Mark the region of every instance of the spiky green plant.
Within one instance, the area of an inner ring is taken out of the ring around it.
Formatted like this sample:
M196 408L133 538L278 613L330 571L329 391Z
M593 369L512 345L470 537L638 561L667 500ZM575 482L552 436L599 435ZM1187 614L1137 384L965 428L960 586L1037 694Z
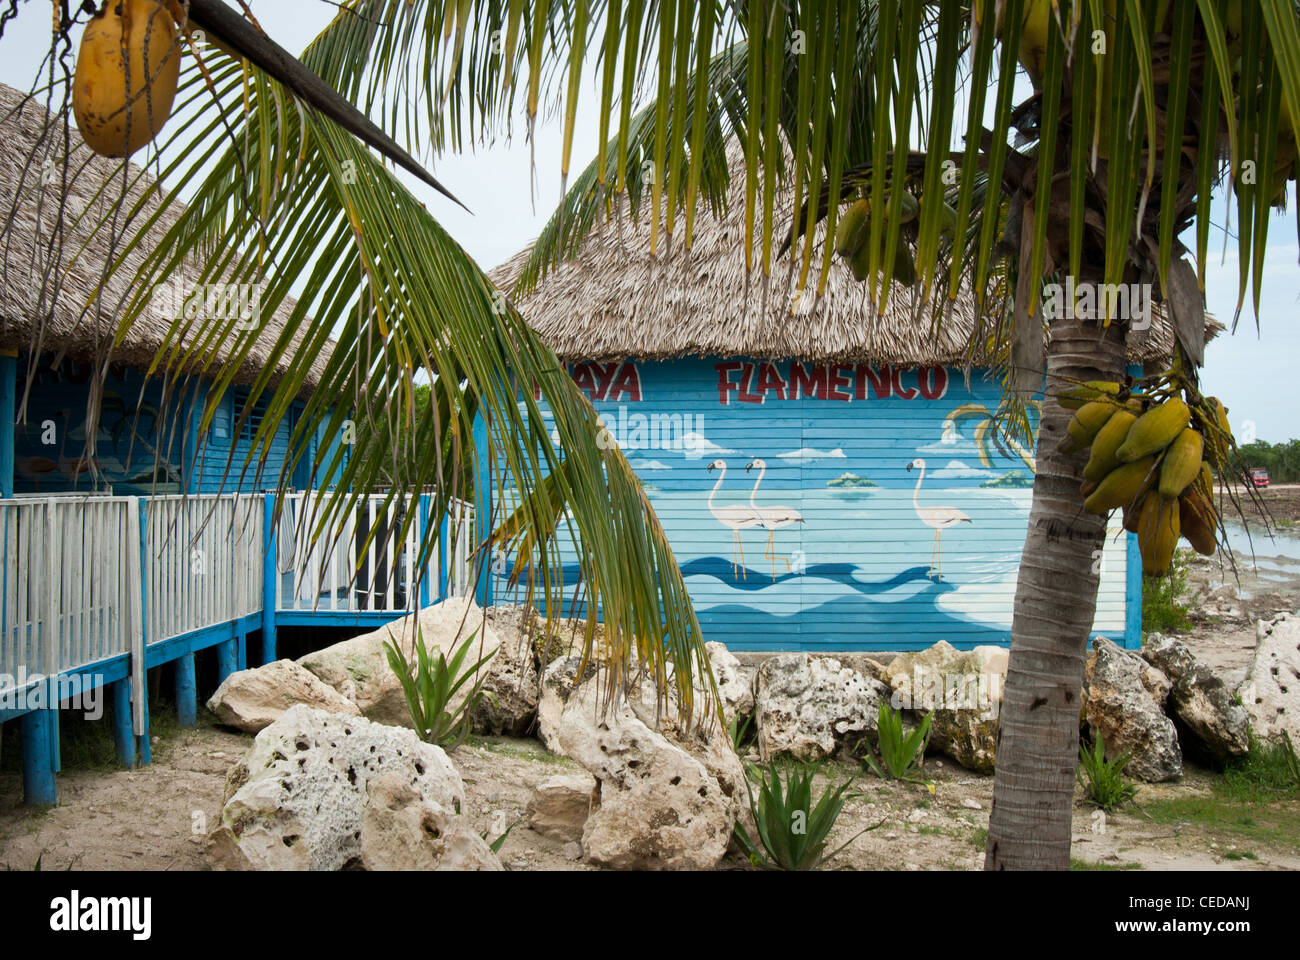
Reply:
M1098 733L1090 748L1081 742L1076 776L1091 801L1104 811L1111 812L1134 798L1137 790L1136 786L1124 779L1122 771L1132 757L1131 751L1123 751L1112 760L1106 761L1104 738Z
M854 776L814 797L814 767L789 761L781 763L771 759L765 774L756 767L751 767L751 777L759 781L757 798L747 777L746 785L757 837L752 839L739 820L735 828L735 835L739 845L753 865L769 869L794 871L815 870L836 856L863 833L880 825L865 828L829 853L825 852L829 837L844 806L846 792L853 782Z
M877 749L878 759L868 743L859 757L878 777L900 780L916 780L913 774L922 764L934 713L927 714L918 726L905 735L901 710L896 710L882 700L878 708Z
M432 655L427 649L422 632L417 625L414 647L416 663L409 662L389 630L390 640L383 643L388 662L401 684L414 729L424 741L446 748L457 746L470 734L473 708L484 696L492 697L491 692L483 689L486 673L480 669L492 658L495 648L467 668L465 664L478 631L472 631L460 645L453 648L450 660L437 647ZM472 686L458 702L457 696L465 685L472 681Z

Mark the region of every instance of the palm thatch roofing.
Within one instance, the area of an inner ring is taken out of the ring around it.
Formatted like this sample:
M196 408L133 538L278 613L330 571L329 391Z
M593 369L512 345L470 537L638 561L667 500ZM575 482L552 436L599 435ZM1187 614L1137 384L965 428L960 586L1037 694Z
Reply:
M123 194L124 178L120 162L95 155L82 141L74 125L68 124L68 161L65 166L65 124L36 99L0 83L0 350L56 352L75 360L107 360L147 369L164 343L176 312L164 313L166 299L152 301L130 328L124 342L109 350L121 316L135 293L130 280L148 253L185 209L174 202L151 232L158 240L142 243L127 256L124 268L105 278L105 265L125 247L135 229L129 224L114 238L93 228ZM233 378L236 383L250 384L265 368L269 347L280 336L296 304L287 297L272 316L263 318L259 338ZM132 163L124 176L130 186L122 205L122 219L155 182ZM198 268L185 268L169 282L179 290L191 287ZM314 363L305 391L316 387L327 358L323 354ZM155 191L137 221L152 214L163 201ZM218 347L211 359L218 368L229 353ZM282 364L272 379L278 382L284 371Z
M970 347L977 318L973 293L964 287L954 301L935 293L929 305L922 302L921 288L895 284L883 317L868 298L867 285L856 280L844 260L834 257L822 300L813 303L822 259L824 223L816 237L806 291L800 298L788 255L775 259L780 239L789 235L789 216L774 222L774 261L767 287L756 248L752 271L745 267L744 164L738 149L730 150L731 186L725 213L714 217L704 203L696 219L691 250L685 250L683 217L677 217L674 235L667 244L661 222L658 256L650 254L650 223L644 202L635 220L621 204L618 216L598 222L573 256L550 269L532 289L515 295L534 243L488 273L495 286L507 293L526 319L563 361L729 356L902 365L987 364L988 357ZM1155 307L1149 330L1128 332L1129 362L1163 362L1173 353L1174 332L1160 306ZM776 210L789 210L793 192L787 181L785 198L777 197ZM1207 316L1207 340L1222 327ZM936 323L936 301L942 306Z

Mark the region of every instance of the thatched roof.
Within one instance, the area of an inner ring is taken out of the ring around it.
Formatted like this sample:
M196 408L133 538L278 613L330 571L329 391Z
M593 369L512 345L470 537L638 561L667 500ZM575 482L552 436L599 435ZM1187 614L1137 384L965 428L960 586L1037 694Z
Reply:
M40 345L42 351L62 351L72 359L103 358L117 327L118 316L134 293L128 280L145 256L142 243L128 258L127 268L103 283L104 261L127 244L121 235L113 245L105 235L89 236L100 211L108 212L123 188L119 162L96 156L82 141L73 124L69 128L71 146L65 207L60 219L60 197L63 186L64 124L48 113L41 102L0 83L0 313L0 349L27 351L33 347L40 316L47 318ZM127 339L110 353L113 361L146 368L156 356L172 321L153 302L132 326ZM240 383L251 383L266 364L268 347L280 336L295 304L288 299L264 322L261 337L234 378ZM134 184L123 211L129 211L153 180L134 181L140 169L132 164L126 177ZM158 235L180 215L182 206L173 203L157 231ZM327 357L318 357L308 381L308 390L317 384ZM51 244L61 218L64 228L61 252ZM173 276L171 282L181 288L194 282L186 276ZM93 205L95 209L78 224L73 222ZM181 272L197 279L198 270ZM225 356L220 351L214 359L219 365ZM96 302L96 291L103 285L102 297ZM161 202L154 196L150 212ZM50 171L42 185L42 171Z
M751 356L764 358L897 364L962 363L973 330L975 304L968 289L945 305L941 324L933 324L933 304L922 304L920 289L895 284L883 318L868 300L867 289L838 256L831 265L825 296L812 313L791 304L811 305L821 264L821 233L814 248L807 292L796 300L797 275L790 277L788 255L775 262L767 291L756 250L754 270L746 277L744 253L744 167L738 150L731 150L732 185L726 214L716 219L703 203L696 218L691 251L684 248L684 219L679 215L670 247L660 226L659 256L651 256L645 203L637 222L624 215L596 225L574 257L548 272L532 291L513 300L527 321L563 360L662 359L689 356ZM1149 331L1129 333L1130 361L1142 362L1167 358L1172 352L1173 330L1157 307ZM502 291L511 292L532 250L532 244L488 274ZM773 230L776 237L788 235L788 217ZM789 196L777 200L777 210L789 210Z

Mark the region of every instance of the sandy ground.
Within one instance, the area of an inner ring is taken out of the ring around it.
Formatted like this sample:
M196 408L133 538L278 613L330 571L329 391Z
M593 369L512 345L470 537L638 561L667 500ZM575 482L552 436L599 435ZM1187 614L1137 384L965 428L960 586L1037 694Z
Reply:
M59 776L60 805L42 812L21 806L21 780L16 772L0 772L0 869L30 870L40 857L42 869L207 870L203 837L218 817L227 770L249 746L252 737L217 727L206 714L197 729L169 729L155 739L153 765L137 770L67 769ZM1074 858L1111 869L1300 869L1300 800L1265 805L1215 817L1170 815L1170 802L1195 809L1198 800L1211 798L1212 775L1192 767L1179 784L1142 785L1135 804L1104 818L1077 793L1074 816ZM924 770L936 789L859 775L832 839L832 848L871 826L828 866L832 869L963 870L980 868L993 780L932 757ZM463 777L476 829L492 838L511 828L499 856L511 870L589 869L558 841L540 836L526 826L525 809L535 784L554 774L579 769L570 760L547 753L536 741L481 737L451 754ZM1256 569L1239 553L1236 573L1218 559L1197 558L1188 572L1194 596L1193 629L1184 639L1233 685L1244 675L1255 645L1255 620L1300 609L1300 572L1293 578L1287 571L1297 558L1285 557L1282 569ZM1300 485L1266 491L1275 519L1300 519ZM859 772L851 763L825 765L821 783ZM744 869L744 862L730 857L721 868ZM1165 811L1156 818L1145 813L1144 806Z
M22 808L19 778L12 773L0 777L0 869L30 870L40 857L43 869L207 870L202 836L218 816L226 771L252 739L207 723L159 741L152 766L134 771L67 771L60 776L61 805L42 813ZM981 867L993 777L976 775L942 759L929 759L924 773L935 785L933 796L923 784L888 782L860 775L831 841L833 848L869 826L828 868L882 870L973 870ZM1192 769L1181 784L1142 786L1136 806L1099 821L1099 814L1077 795L1074 818L1074 856L1081 861L1117 869L1300 869L1300 837L1292 833L1290 842L1264 842L1193 821L1183 824L1147 820L1141 805L1169 798L1208 796L1210 776ZM593 869L590 865L570 859L562 842L541 836L527 827L524 810L535 784L557 773L577 769L570 760L547 753L536 741L493 738L466 744L451 754L466 783L469 813L477 829L492 838L513 825L499 855L510 870ZM823 768L822 783L854 774L851 763L834 763ZM730 857L721 869L744 869L745 863Z

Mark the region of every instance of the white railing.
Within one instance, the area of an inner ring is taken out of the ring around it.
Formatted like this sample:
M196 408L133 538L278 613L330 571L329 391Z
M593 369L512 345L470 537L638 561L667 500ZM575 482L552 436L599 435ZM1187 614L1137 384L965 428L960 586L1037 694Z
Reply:
M334 523L330 532L312 540L312 512L325 494L288 495L277 530L275 556L266 557L266 495L119 497L55 497L0 500L0 694L19 684L22 677L59 675L120 654L133 654L132 675L142 683L144 646L261 613L267 574L276 583L276 610L300 612L398 612L418 607L423 600L418 562L428 497L407 503L372 494ZM472 591L473 506L457 501L443 524L443 540L424 574L428 600L437 601L445 556L447 594L459 596ZM406 509L418 511L405 537L399 536ZM362 554L372 528L376 534Z
M277 528L276 609L284 611L340 612L411 610L419 605L420 575L418 564L425 535L420 501L374 495L360 498L353 507L329 517L328 527L318 531L321 517L328 515L327 493L296 493L286 497ZM426 575L431 599L436 599L442 569L441 554L447 553L448 594L461 595L473 587L469 569L473 538L474 507L456 500L445 528L447 543L430 557ZM402 536L407 511L417 511L414 520Z
M261 612L264 542L263 495L199 495L190 497L164 496L148 498L145 545L147 577L145 607L146 642L154 643Z
M4 565L0 588L0 687L16 683L19 673L53 675L131 651L139 641L140 565L139 501L134 498L105 497L0 500L0 562Z

